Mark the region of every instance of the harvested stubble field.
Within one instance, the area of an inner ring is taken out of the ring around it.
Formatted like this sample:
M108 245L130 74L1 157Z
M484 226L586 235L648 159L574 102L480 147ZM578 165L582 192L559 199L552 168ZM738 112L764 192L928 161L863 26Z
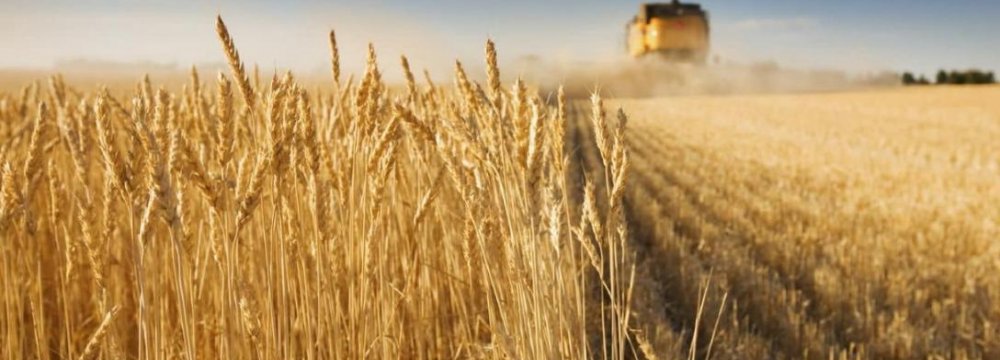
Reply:
M1000 276L1000 94L1000 87L957 88L887 90L832 94L676 98L614 101L611 105L625 107L630 117L628 141L632 161L626 199L633 248L639 255L636 288L638 323L658 349L677 349L670 357L685 357L693 338L699 355L717 358L891 358L1000 358ZM569 110L575 116L580 149L591 149L587 104ZM583 162L597 163L592 154Z

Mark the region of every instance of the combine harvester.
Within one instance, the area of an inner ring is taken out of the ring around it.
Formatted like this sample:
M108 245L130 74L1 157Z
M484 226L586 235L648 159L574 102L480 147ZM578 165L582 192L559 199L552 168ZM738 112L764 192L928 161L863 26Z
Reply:
M700 4L674 1L659 3L645 3L640 6L639 11L626 25L626 46L629 59L611 69L597 70L592 78L601 83L604 90L621 97L643 97L682 94L723 94L746 93L806 92L828 91L853 88L859 85L842 73L834 71L782 69L775 63L743 64L735 63L722 63L716 55L709 65L710 53L710 29L709 14Z
M594 65L588 68L584 66L575 70L578 74L563 78L585 78L588 83L600 83L601 88L614 96L625 97L642 97L689 93L701 93L712 87L713 70L706 66L709 56L709 23L708 14L701 5L674 0L670 2L640 4L638 13L626 25L625 45L628 56L611 65ZM568 86L577 93L588 94L587 85L577 84L576 88Z
M635 58L657 56L670 62L704 64L708 58L709 48L709 27L708 14L698 4L684 3L675 0L669 3L648 3L641 5L639 13L627 25L627 44L629 55Z

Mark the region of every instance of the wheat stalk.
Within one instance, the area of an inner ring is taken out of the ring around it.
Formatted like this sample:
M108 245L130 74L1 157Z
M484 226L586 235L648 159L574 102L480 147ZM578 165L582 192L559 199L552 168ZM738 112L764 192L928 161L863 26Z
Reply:
M119 311L119 307L115 307L106 313L103 319L98 327L90 338L83 351L77 359L80 360L86 360L92 358L98 352L98 345L105 336L113 320Z

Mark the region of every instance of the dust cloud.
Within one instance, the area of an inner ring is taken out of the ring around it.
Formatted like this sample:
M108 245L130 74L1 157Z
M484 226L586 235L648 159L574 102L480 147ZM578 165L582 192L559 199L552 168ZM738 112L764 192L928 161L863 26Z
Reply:
M700 65L668 62L656 58L624 59L606 63L554 63L535 58L520 60L516 67L520 68L525 79L549 90L564 86L567 95L573 97L585 97L598 88L604 96L620 98L635 98L680 95L721 95L844 91L875 87L895 86L899 83L897 75L890 73L880 73L861 75L853 75L837 70L809 70L785 68L773 62L746 64L733 63Z

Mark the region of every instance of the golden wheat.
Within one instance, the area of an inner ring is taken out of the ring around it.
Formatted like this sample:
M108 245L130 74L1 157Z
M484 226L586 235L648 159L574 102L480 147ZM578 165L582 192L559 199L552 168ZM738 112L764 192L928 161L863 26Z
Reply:
M51 76L47 92L32 84L16 95L0 94L0 287L0 357L50 359L184 359L495 358L625 358L637 352L630 326L631 264L622 212L595 210L579 221L576 192L582 184L571 172L565 97L553 108L518 80L509 96L501 83L493 41L486 42L488 93L456 62L455 88L416 82L405 57L400 59L407 90L396 93L385 83L371 44L361 82L340 82L340 57L333 31L329 32L333 88L309 92L290 74L274 74L270 84L261 84L259 70L249 75L221 16L215 26L231 74L219 74L212 92L193 67L183 90L174 94L145 75L132 93L102 87L92 93L70 86L59 76ZM624 141L607 139L607 179L624 181L628 166ZM617 182L605 193L588 192L588 204L622 208ZM243 102L233 102L234 84Z

